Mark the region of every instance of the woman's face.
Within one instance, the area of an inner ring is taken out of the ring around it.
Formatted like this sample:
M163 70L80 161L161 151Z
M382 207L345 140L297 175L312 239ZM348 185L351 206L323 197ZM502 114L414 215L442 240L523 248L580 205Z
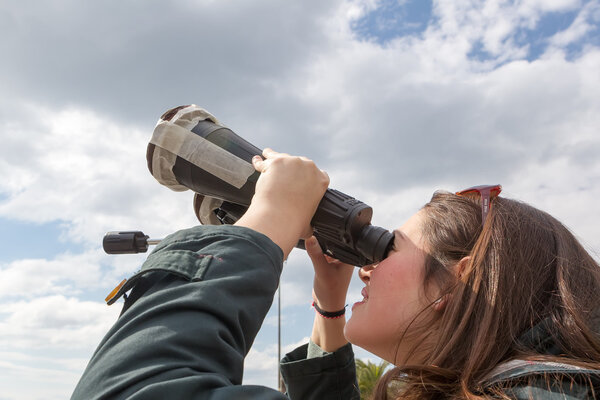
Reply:
M402 226L395 231L395 247L383 261L376 265L361 268L359 275L366 285L362 290L363 300L354 304L352 308L352 315L345 327L345 335L348 341L367 350L396 365L405 361L413 344L409 334L399 343L401 337L407 327L419 313L431 303L426 299L423 285L424 277L425 248L421 232L424 211L419 211ZM412 355L411 360L418 355Z

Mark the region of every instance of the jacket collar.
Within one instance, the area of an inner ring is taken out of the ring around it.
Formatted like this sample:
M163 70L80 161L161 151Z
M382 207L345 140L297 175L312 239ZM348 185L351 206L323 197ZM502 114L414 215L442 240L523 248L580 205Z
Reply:
M528 350L531 350L536 353L546 355L553 355L557 356L564 352L559 345L558 342L552 333L552 328L553 324L551 318L546 318L524 333L519 337L518 342L522 347Z

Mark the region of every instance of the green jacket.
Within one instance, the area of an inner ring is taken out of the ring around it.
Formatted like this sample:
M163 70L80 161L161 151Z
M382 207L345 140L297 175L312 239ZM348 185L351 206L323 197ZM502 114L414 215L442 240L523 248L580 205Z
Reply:
M242 385L243 362L272 303L284 261L281 249L265 236L250 229L234 226L200 226L169 235L149 256L138 273L128 280L111 302L122 296L131 289L119 318L98 346L72 396L71 400L114 399L131 399L290 400L285 394L263 386ZM353 352L349 344L338 351L316 358L307 359L305 346L287 355L282 370L291 399L358 399Z

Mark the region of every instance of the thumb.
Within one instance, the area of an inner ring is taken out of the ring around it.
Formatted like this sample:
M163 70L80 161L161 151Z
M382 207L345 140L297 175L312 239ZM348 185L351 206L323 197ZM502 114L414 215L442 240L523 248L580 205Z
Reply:
M265 167L265 163L263 159L263 158L258 155L255 155L252 159L252 165L254 166L255 170L262 173L263 172L264 172Z

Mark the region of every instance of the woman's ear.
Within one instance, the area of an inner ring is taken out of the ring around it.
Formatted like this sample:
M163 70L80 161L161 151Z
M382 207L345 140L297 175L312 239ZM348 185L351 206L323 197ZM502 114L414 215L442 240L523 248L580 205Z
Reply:
M467 271L467 267L471 260L471 256L466 256L457 262L453 267L455 275L460 282ZM438 312L444 310L448 302L452 298L450 293L444 295L438 299L433 303L433 309Z
M466 271L469 264L471 260L471 256L466 256L461 259L454 267L456 276L459 280L461 280Z

